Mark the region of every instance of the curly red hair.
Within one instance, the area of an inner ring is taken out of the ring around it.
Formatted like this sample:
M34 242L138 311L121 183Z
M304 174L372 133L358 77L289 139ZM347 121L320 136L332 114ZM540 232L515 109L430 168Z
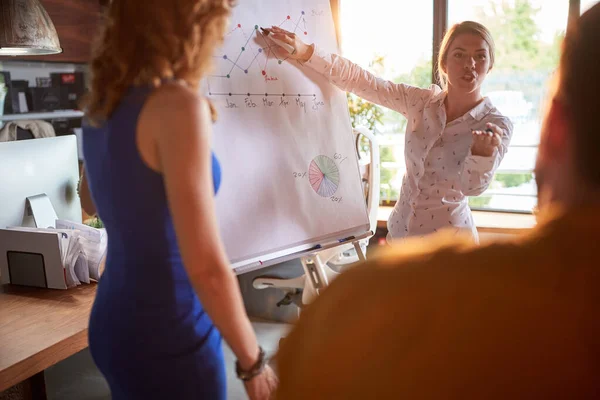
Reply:
M168 79L183 80L191 87L198 88L200 80L205 76L212 66L212 56L215 49L223 40L233 2L228 0L112 0L106 9L104 19L103 30L94 49L90 66L91 72L91 90L84 104L89 121L97 126L109 118L130 86L150 85L156 87L160 86L163 81Z

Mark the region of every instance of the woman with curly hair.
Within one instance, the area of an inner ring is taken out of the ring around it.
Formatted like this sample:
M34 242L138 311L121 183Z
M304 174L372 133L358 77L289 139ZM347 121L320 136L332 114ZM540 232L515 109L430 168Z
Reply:
M265 363L265 357L246 314L236 279L229 265L219 235L215 216L214 197L218 190L221 176L218 160L211 151L211 125L215 117L209 102L198 94L199 81L209 72L213 51L223 40L233 1L220 0L113 0L107 9L104 28L91 63L91 92L86 105L87 123L84 129L84 150L87 178L94 204L108 232L109 240L106 268L100 281L90 320L89 343L93 359L108 381L114 399L226 399L226 379L221 343L221 333L237 358L237 371L251 399L268 398L276 385L275 374Z

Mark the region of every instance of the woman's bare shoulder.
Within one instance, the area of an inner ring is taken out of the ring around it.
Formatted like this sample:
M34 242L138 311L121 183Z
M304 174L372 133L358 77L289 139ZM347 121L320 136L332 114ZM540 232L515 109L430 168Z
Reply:
M185 112L196 111L201 112L203 107L208 107L208 103L206 99L201 96L197 91L183 84L175 82L168 82L158 87L152 94L148 100L148 106L155 112L160 115L175 113L184 111Z
M140 116L141 123L147 129L151 131L186 131L193 126L200 126L206 124L210 124L212 120L210 108L208 101L199 94L196 90L181 84L173 82L169 82L162 85L154 90L148 99ZM172 135L178 133L169 133Z

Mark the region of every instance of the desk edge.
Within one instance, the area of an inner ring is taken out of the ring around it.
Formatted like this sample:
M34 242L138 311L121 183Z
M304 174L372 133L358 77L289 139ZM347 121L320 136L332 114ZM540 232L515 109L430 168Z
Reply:
M0 393L21 382L71 356L88 347L88 327L71 336L62 340L27 358L0 371ZM63 358L61 351L60 357L52 356L52 353L62 346L68 346L69 350Z

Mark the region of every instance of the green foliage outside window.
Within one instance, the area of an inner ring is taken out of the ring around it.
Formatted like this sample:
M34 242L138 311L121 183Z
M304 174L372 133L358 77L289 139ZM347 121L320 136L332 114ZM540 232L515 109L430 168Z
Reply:
M536 22L536 18L540 10L532 5L530 0L515 0L514 3L504 1L500 3L491 3L488 12L482 7L478 7L477 14L477 20L489 29L496 44L496 62L495 69L520 71L527 70L552 70L557 67L559 56L559 47L565 32L555 31L553 43L548 44L540 40L541 30Z
M377 128L377 124L382 124L383 111L380 107L361 98L351 93L347 93L348 105L353 129L354 128L361 126L367 127L371 132L376 132ZM371 70L383 67L384 60L383 57L378 56L371 62L369 66Z
M423 60L417 65L407 74L402 74L398 76L395 80L397 82L407 83L408 84L419 87L426 88L430 86L432 82L432 59Z
M506 188L513 187L517 187L523 184L530 182L533 178L533 173L497 173L495 176L495 181L499 182Z
M548 43L540 39L542 31L536 21L540 10L532 5L530 0L515 0L513 4L504 1L499 4L491 3L487 11L479 6L477 13L477 21L482 23L490 30L496 44L496 51L495 64L491 73L484 83L484 90L489 91L496 91L509 90L516 87L533 106L529 113L532 118L541 114L539 107L545 94L547 78L556 68L559 60L560 46L564 37L564 31L554 31L552 42Z
M371 131L375 131L378 123L382 123L383 112L379 106L362 99L351 93L347 93L348 103L352 125L353 128L360 126L366 127Z
M488 206L491 200L491 196L480 196L478 197L469 197L468 199L468 203L470 207L475 209L480 208L484 208Z
M382 124L384 115L382 108L351 93L347 93L348 104L352 127L355 128L359 126L363 126L376 133L378 125ZM393 171L381 167L380 181L381 183L381 199L386 198L390 195L393 195L390 183L393 179ZM380 161L395 161L393 154L392 149L388 147L380 147ZM370 64L369 69L373 70L383 68L384 57L376 57ZM359 143L361 153L368 153L368 142Z
M392 200L396 200L399 196L399 191L390 184L394 179L396 171L391 169L382 167L380 171L380 198L382 203L386 201ZM380 160L382 164L388 162L395 162L396 160L394 155L392 146L380 146Z

